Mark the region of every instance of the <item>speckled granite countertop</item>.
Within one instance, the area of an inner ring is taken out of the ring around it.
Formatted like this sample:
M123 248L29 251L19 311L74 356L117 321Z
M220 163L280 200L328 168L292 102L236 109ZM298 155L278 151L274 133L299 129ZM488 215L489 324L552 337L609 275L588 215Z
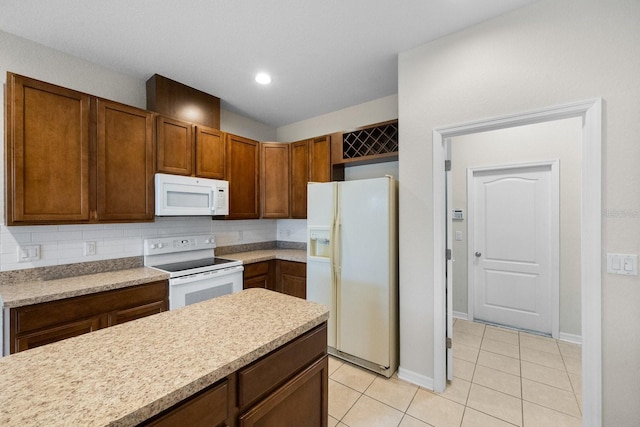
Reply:
M306 263L307 252L305 250L293 249L267 249L265 250L261 250L220 255L223 258L239 260L246 264L277 259Z
M239 293L220 297L55 343L0 358L0 426L36 425L41 426L73 425L84 426L131 426L143 421L219 380L325 321L328 317L328 310L325 306L263 289L249 289Z
M0 283L0 299L3 308L11 308L67 298L127 287L170 278L168 274L152 268L141 267L94 274L71 277L53 280L35 281L5 285Z
M89 294L143 284L155 281L168 279L169 275L158 270L145 267L140 267L93 274L69 277L52 280L39 280L8 284L0 284L0 301L2 308L12 308ZM239 260L246 264L275 259L279 259L298 262L306 262L306 251L297 249L268 249L222 255L220 257Z

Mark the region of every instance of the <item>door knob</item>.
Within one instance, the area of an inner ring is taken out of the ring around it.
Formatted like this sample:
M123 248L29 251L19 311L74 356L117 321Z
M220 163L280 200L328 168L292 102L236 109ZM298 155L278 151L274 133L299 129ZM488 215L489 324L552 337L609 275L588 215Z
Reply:
M480 257L482 255L481 252L475 252L475 255L476 257Z

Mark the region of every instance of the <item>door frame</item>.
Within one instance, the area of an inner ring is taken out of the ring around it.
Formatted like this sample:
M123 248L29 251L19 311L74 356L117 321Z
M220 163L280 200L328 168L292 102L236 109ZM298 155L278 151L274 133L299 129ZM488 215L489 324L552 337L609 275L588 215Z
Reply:
M468 228L467 233L468 237L467 258L468 296L468 320L473 322L474 316L475 293L474 256L475 223L472 218L475 212L474 199L469 195L473 194L472 188L474 173L486 171L505 171L524 168L548 167L551 174L551 181L550 198L555 201L550 207L553 220L550 224L550 229L553 239L550 243L550 263L549 267L551 283L550 292L550 303L551 329L552 337L556 339L559 337L559 238L559 206L560 202L559 189L559 161L557 159L547 161L515 163L491 166L471 167L467 169L467 210Z
M588 100L548 107L532 111L437 128L432 131L433 213L433 241L434 327L434 391L444 391L446 384L446 274L446 213L444 164L446 156L445 138L481 132L575 117L582 117L581 218L581 316L582 329L583 427L600 427L602 422L602 319L602 266L601 206L602 202L602 98Z

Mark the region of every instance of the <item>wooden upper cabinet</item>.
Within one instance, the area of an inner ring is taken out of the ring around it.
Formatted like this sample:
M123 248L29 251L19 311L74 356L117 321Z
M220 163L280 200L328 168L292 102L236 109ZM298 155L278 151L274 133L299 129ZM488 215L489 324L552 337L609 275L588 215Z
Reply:
M191 123L158 115L156 118L156 126L157 172L191 176L193 171L194 153L193 125Z
M196 126L196 156L195 175L201 177L213 179L225 179L225 140L224 133L216 129L200 126Z
M260 210L259 168L259 142L254 140L226 133L226 178L229 182L229 212L228 219L256 219L260 217Z
M97 99L97 220L116 221L154 221L154 201L153 178L154 174L153 129L153 114L144 110L105 100Z
M331 141L330 136L317 137L309 140L309 182L331 182Z
M289 194L290 184L290 144L282 143L268 143L260 143L260 168L261 202L262 218L288 218L290 210Z
M291 218L307 218L307 184L309 180L309 140L295 142L290 144L291 148L291 156L290 169L291 175L290 208L290 214Z
M7 73L6 118L6 217L7 225L57 223L81 223L90 221L89 178L90 120L90 96L82 93L14 74Z
M226 156L225 149L225 138L224 133L216 129L162 116L157 116L156 123L157 171L164 173L200 177L214 179L225 179Z

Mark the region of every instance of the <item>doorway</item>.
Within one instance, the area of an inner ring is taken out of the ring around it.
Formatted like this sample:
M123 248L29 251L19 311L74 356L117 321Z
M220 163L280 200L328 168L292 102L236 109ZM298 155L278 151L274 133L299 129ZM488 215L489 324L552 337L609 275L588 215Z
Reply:
M601 346L601 188L601 125L602 99L596 99L547 108L525 113L506 116L433 130L433 184L434 250L434 391L443 391L446 385L446 325L447 321L446 304L446 246L445 177L446 139L491 130L501 129L574 117L582 118L582 151L581 185L583 196L581 202L581 302L583 397L584 407L583 420L585 426L600 426L602 413Z

